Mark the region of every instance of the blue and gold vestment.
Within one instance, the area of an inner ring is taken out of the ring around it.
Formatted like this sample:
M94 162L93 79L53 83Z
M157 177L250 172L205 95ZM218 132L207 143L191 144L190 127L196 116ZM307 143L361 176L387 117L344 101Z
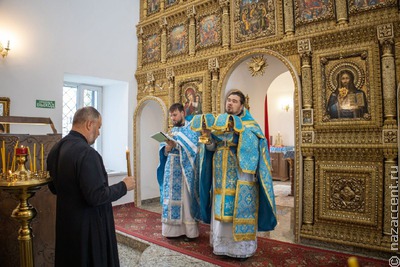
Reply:
M273 230L277 223L275 203L267 142L259 126L254 120L248 111L245 109L240 117L227 114L219 114L213 126L212 138L216 144L216 149L213 156L212 167L204 163L200 172L201 176L200 191L213 193L213 213L215 220L228 223L233 223L233 237L235 241L256 240L256 231L266 231ZM214 188L204 189L204 184L210 184L209 179L212 179L205 169L212 168L213 182ZM241 180L241 173L254 175L252 180ZM203 195L201 204L210 207L207 195ZM199 152L201 158L206 158L204 149ZM205 222L209 222L209 216L201 216ZM232 121L230 127L228 121Z
M166 156L165 151L166 143L161 143L159 153L160 163L157 169L157 177L160 188L160 200L162 207L162 222L165 223L178 225L182 223L182 209L183 187L187 188L189 192L191 205L190 210L192 218L199 219L200 215L199 204L199 180L196 171L197 150L198 134L190 129L189 123L182 127L172 127L171 134L177 144Z

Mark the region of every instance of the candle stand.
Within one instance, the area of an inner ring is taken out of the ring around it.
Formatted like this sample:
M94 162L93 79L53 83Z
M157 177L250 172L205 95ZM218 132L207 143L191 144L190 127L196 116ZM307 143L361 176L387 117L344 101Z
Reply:
M27 154L17 154L16 157L18 167L15 172L1 173L0 180L0 189L14 195L19 201L19 203L10 216L20 223L20 227L18 231L18 236L20 252L20 267L34 267L32 238L33 236L32 230L30 224L37 213L36 209L27 201L34 196L37 191L43 186L50 182L51 180L49 173L45 170L32 172L25 168L25 164L27 160Z

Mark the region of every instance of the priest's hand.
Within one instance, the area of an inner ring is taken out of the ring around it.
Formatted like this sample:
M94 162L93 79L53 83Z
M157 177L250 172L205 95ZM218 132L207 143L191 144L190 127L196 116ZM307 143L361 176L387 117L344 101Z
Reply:
M136 184L135 181L134 177L132 176L128 176L124 178L123 181L125 184L127 188L127 191L130 191L134 189Z
M176 142L172 141L173 140L170 140L166 141L167 144L165 148L166 153L169 153L172 149L173 148L176 146Z

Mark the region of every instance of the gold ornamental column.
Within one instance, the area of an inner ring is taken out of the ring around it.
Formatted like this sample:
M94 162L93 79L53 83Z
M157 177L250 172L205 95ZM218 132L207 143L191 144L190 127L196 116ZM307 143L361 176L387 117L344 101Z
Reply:
M303 109L307 109L312 108L312 81L311 58L311 48L310 39L298 40L298 52L301 58L301 73L302 95L302 99Z
M293 0L285 0L283 1L284 7L284 30L286 35L291 36L294 34L294 15Z
M212 98L211 107L211 111L215 116L218 112L217 103L218 89L217 89L219 78L219 66L218 59L216 58L212 58L208 60L208 68L210 72L211 76L211 100Z
M170 67L166 69L166 77L169 83L168 90L168 98L169 106L171 106L174 102L175 104L174 95L174 85L175 75L172 67Z
M166 62L167 48L167 22L165 17L163 18L161 18L159 22L161 33L161 63L165 63Z
M312 149L303 149L303 208L302 206L303 213L303 221L302 230L312 230L307 227L313 225L314 219L314 174L315 176L314 170L315 164L314 159L312 155L313 154Z
M229 5L230 1L228 0L219 0L219 4L222 9L222 47L225 48L229 48L230 44L230 29L229 10Z
M137 29L138 45L138 58L137 60L138 68L141 69L143 65L142 66L143 52L143 31L142 27L138 27Z
M339 26L342 26L347 25L348 21L347 2L346 0L336 0L335 2L336 14L337 22Z
M147 0L146 1L142 1L143 5L143 11L142 9L143 18L144 20L147 16L147 7L148 9L147 4Z
M393 24L385 24L377 27L377 31L378 39L380 43L382 52L381 58L382 74L383 100L384 114L384 125L396 125L396 91L395 76L396 78L395 69L395 62L393 53L394 41L394 33Z
M398 233L398 226L392 225L393 218L398 218L398 210L399 206L398 203L392 203L393 197L394 195L398 195L399 184L398 183L398 178L399 178L397 161L395 160L397 156L397 150L393 149L385 149L384 178L384 195L383 224L383 238L382 242L385 243L385 246L390 247L392 242L391 243L391 238L394 232Z
M195 23L195 19L196 11L194 6L192 6L187 8L187 15L189 19L189 35L188 33L189 39L189 56L194 56L195 54L195 44L196 44L195 40L196 34Z

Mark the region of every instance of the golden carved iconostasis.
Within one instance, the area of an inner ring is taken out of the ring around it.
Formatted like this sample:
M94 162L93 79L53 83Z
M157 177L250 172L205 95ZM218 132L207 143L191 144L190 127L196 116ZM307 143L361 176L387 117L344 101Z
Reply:
M391 193L388 186L394 184L391 174L398 165L398 126L396 86L399 69L399 6L395 0L361 2L357 1L331 0L310 2L301 0L290 1L282 0L200 0L196 1L176 0L141 0L140 24L137 26L138 48L138 68L136 74L138 85L138 105L134 115L134 142L136 147L134 167L139 187L136 201L140 204L142 184L154 178L144 178L143 144L148 142L141 127L146 127L142 116L146 116L143 111L149 103L155 103L159 130L168 130L168 106L175 102L187 103L191 97L198 105L186 107L194 113L222 112L225 93L231 89L227 87L231 75L239 64L246 61L254 78L273 73L275 66L267 63L276 59L286 68L293 80L294 93L295 165L295 241L314 240L381 251L391 251L392 240L391 209ZM248 88L250 94L267 88ZM262 100L250 98L250 102Z

